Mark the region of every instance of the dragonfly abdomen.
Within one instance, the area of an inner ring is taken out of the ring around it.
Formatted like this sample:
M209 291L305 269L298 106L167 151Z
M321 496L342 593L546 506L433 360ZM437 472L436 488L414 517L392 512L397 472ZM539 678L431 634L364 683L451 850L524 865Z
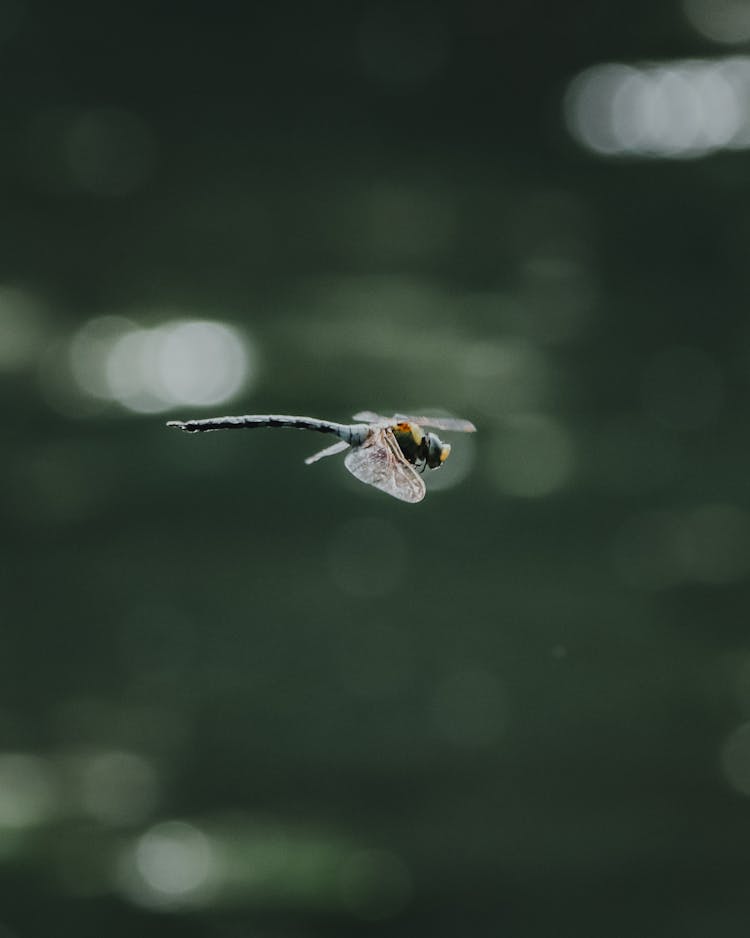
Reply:
M307 417L286 415L242 415L184 421L170 421L167 425L188 432L206 432L225 429L282 428L309 430L332 434L352 445L358 445L363 442L370 430L369 426L365 424L346 425Z

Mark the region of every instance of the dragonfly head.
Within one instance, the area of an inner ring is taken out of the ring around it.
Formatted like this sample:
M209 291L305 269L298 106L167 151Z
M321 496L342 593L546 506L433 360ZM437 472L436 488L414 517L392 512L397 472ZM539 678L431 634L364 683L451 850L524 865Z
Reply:
M428 466L432 469L439 468L449 456L451 449L450 445L441 441L436 434L431 432L426 434L424 441L426 445L426 461Z

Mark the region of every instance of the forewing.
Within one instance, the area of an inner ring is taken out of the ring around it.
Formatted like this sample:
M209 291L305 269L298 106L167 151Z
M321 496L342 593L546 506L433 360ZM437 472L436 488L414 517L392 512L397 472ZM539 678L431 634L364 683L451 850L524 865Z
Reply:
M458 432L476 432L476 426L468 420L456 418L445 418L396 414L393 419L400 422L405 422L414 423L422 427L427 427L442 430Z
M350 472L361 481L377 488L403 501L415 503L421 501L427 492L423 481L401 454L397 444L388 430L375 430L362 445L353 448L346 456L345 465Z
M398 414L388 417L369 411L361 411L352 418L358 421L369 423L378 426L392 426L396 423L405 422L416 424L420 426L456 432L477 432L474 424L468 420L457 418L447 418Z
M323 458L337 454L349 448L349 444L344 441L339 441L332 445L305 459L305 463L309 465Z
M353 419L360 422L369 423L374 425L387 426L392 425L394 422L393 418L384 416L371 411L363 411L354 415Z

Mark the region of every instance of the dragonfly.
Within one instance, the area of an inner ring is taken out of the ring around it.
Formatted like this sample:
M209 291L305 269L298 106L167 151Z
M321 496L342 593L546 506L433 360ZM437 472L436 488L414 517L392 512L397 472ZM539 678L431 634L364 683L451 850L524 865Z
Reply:
M190 433L228 429L285 428L315 431L332 435L338 438L336 442L306 459L306 465L348 450L344 464L349 472L359 480L405 502L418 503L427 495L422 473L428 468L432 470L442 466L451 452L450 444L443 442L432 430L455 432L476 432L474 424L465 419L404 415L399 413L388 418L368 410L354 414L354 423L346 424L304 416L278 415L254 415L232 416L182 421L169 421L166 425Z

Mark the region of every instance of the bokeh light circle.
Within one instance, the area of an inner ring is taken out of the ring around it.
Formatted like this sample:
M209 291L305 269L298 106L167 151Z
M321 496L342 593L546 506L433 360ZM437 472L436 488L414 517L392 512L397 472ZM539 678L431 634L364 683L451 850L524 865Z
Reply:
M750 722L746 722L734 729L723 742L720 751L720 765L723 776L730 786L739 793L746 796L750 796Z
M441 736L455 745L471 748L479 748L493 745L504 732L507 721L507 707L505 691L497 677L484 668L467 668L450 675L439 687L434 698L433 707L436 724Z
M393 524L375 517L357 519L345 522L335 532L328 551L328 564L331 577L337 588L352 596L364 597L385 595L393 591L404 576L408 557L406 542L399 531Z
M540 415L525 415L507 419L492 442L492 453L487 465L491 480L502 493L513 496L531 498L547 496L564 487L572 478L575 468L575 450L572 437L562 423L552 417Z
M118 878L120 888L133 903L149 908L170 909L189 907L204 902L214 889L219 865L213 841L194 824L178 820L168 820L154 825L134 841L123 853L119 867Z
M102 316L88 321L74 335L69 344L69 358L72 377L81 393L103 401L113 401L134 412L143 413L163 412L178 406L213 406L228 400L250 384L255 375L256 356L254 348L247 337L229 324L207 319L170 318L156 326L145 327L138 325L135 316Z

